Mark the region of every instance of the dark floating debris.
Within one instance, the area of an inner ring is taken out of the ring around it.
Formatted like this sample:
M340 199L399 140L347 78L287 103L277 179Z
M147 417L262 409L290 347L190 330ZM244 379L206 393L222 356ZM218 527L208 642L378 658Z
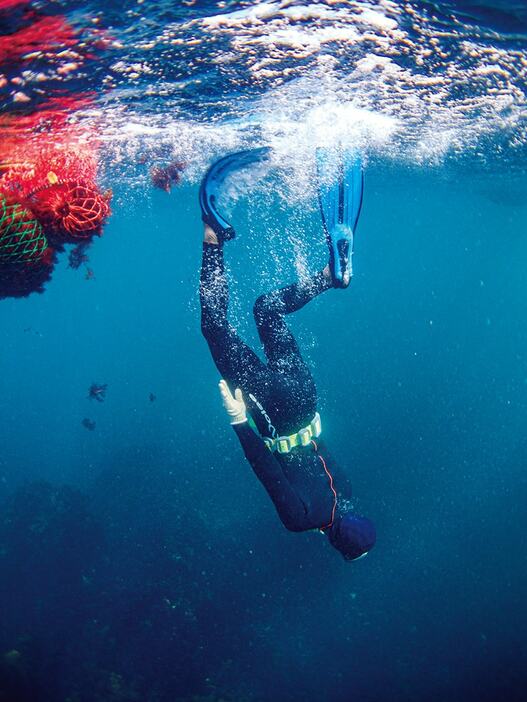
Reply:
M149 394L149 400L151 403L156 401L157 398L155 394L151 392Z
M172 185L179 185L181 178L181 174L187 165L182 162L175 161L165 167L155 166L151 168L150 173L151 181L153 186L169 193Z
M92 383L89 389L88 398L92 400L94 399L100 402L104 402L106 395L107 384L102 384Z
M36 330L31 327L27 327L22 331L25 333L30 333L40 337L44 336L43 335L42 333Z
M74 247L70 252L68 258L68 263L70 268L76 270L89 261L89 258L86 252L91 242L83 242Z
M90 431L94 431L96 427L96 422L88 418L84 418L81 423L86 429Z

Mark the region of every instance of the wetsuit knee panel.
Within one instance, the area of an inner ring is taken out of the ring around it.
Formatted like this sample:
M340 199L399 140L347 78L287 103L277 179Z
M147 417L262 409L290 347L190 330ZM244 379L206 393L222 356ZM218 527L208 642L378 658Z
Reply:
M272 300L270 294L263 294L257 298L253 306L253 314L255 321L258 326L271 323L274 318L280 317L280 313L276 309L276 302Z
M201 331L204 338L208 341L216 339L221 332L222 326L213 320L208 317L202 317L201 324Z

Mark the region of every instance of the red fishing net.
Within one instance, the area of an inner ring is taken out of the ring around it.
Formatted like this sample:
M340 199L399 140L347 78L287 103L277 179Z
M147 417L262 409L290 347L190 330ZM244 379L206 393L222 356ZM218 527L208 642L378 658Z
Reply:
M8 86L13 102L11 108L3 111L0 120L0 297L16 297L42 290L52 271L56 252L63 249L63 244L74 243L87 246L91 237L101 234L103 225L110 212L110 195L101 193L97 186L100 146L96 130L91 124L84 121L82 111L93 104L93 94L63 92L42 102L41 97L45 91L35 84L48 76L47 66L55 75L69 77L79 71L90 57L78 31L64 17L51 12L49 17L30 0L0 0L0 89Z
M101 194L95 183L87 183L80 181L70 181L58 183L42 189L33 194L29 199L32 208L51 240L60 243L74 242L91 238L92 236L101 234L103 225L110 212L110 194Z
M95 183L98 171L97 142L95 136L79 125L68 125L63 112L53 110L50 102L49 110L41 110L39 114L20 116L6 124L7 137L0 145L0 188L28 204L43 226L46 234L53 244L75 243L101 234L103 224L110 213L108 194L102 194ZM71 105L63 105L64 110Z

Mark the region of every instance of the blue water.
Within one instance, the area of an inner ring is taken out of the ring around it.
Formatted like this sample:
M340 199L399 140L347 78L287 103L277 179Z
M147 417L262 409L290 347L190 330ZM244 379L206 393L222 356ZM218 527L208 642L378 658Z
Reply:
M527 685L526 437L527 401L525 102L526 16L523 2L414 3L415 46L437 36L450 43L450 56L426 70L445 82L423 89L411 54L403 61L405 38L391 36L384 53L410 73L394 84L382 73L352 74L365 52L352 54L340 42L323 43L301 58L301 49L275 49L280 77L249 78L262 49L233 49L233 41L245 34L249 40L278 31L354 27L353 11L371 8L403 26L410 21L399 3L296 3L298 19L283 20L292 3L267 3L268 15L254 24L233 22L232 12L262 10L264 3L153 3L118 5L39 3L41 13L64 12L82 27L95 16L123 46L104 51L66 89L96 88L97 107L81 117L98 128L106 143L103 182L113 188L112 216L89 252L94 279L68 267L65 253L43 295L1 300L0 498L0 700L8 702L312 702L520 701ZM318 385L325 439L352 479L357 507L376 522L379 542L365 560L346 564L320 534L285 532L230 429L217 392L218 375L200 332L197 293L201 248L197 186L206 166L217 156L244 145L272 145L274 155L268 170L247 172L229 185L225 203L239 236L225 249L232 282L231 317L251 343L258 344L250 313L256 295L324 266L326 256L312 179L314 145L347 138L362 150L366 162L364 204L356 240L351 288L322 295L290 321ZM202 44L180 48L188 95L174 77L173 49L141 47L173 26L173 37L200 35L199 17L217 17L213 37L217 67ZM151 51L157 74L130 87L126 77L103 89L109 66ZM488 62L504 71L501 84L477 83L458 42L460 33L483 51L496 50ZM150 187L148 165L182 157L189 163L181 185L168 194ZM92 382L108 384L104 403L87 399ZM350 11L346 17L314 18L315 9ZM166 96L149 95L147 82L168 85ZM247 59L231 66L226 57L236 51ZM210 84L191 82L213 70ZM97 423L93 432L81 424L84 417ZM443 91L440 105L430 101L434 91Z

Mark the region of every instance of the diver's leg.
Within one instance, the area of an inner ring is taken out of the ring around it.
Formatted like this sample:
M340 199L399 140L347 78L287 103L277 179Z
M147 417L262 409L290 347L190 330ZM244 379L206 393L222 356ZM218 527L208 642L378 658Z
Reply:
M201 326L202 332L207 341L214 361L220 373L229 384L247 389L249 379L257 377L266 372L266 367L254 352L244 342L228 322L227 316L228 304L228 284L224 269L223 247L210 242L212 237L206 233L204 244L200 282Z
M254 316L260 338L270 367L274 370L290 370L296 365L305 366L297 343L285 320L285 315L298 311L315 297L332 287L331 275L327 266L323 271L318 272L306 281L296 283L260 296L256 301L254 307Z

